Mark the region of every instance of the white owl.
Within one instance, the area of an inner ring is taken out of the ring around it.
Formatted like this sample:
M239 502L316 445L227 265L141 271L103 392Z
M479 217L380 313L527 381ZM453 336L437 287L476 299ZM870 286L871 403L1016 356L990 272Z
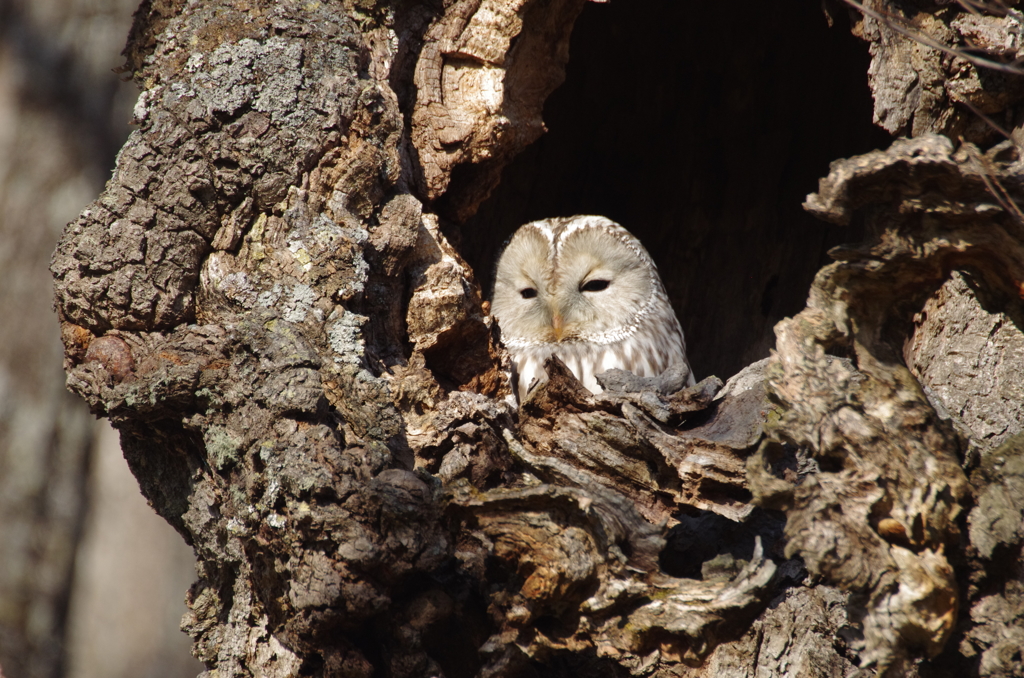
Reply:
M674 364L689 366L685 352L684 336L651 257L634 236L617 223L601 216L578 216L534 221L519 228L508 243L498 262L491 308L501 330L502 340L512 355L517 376L518 395L521 402L532 385L547 378L542 365L551 354L559 357L587 389L596 394L601 390L594 375L617 367L642 377L657 376ZM688 384L696 383L691 370Z

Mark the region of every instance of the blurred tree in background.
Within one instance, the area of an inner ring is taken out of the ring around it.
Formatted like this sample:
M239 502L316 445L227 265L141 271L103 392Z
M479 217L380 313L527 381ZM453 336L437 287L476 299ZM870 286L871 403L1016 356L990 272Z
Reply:
M61 230L102 188L129 129L128 122L138 90L115 73L136 2L132 0L3 0L0 4L0 446L0 665L8 678L70 676L194 676L201 668L188 654L189 640L175 628L184 609L182 598L192 575L191 553L171 529L148 509L121 457L117 439L105 422L97 423L81 400L65 390L59 334L52 308L52 282L46 268Z

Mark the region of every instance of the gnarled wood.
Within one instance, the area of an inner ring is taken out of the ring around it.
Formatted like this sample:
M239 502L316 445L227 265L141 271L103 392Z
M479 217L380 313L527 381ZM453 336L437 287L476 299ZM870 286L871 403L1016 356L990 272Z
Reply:
M968 144L956 151L946 138L930 135L896 143L887 151L835 163L817 194L809 197L807 207L829 220L844 220L861 210L876 235L871 245L835 252L839 261L821 270L805 312L778 327L777 353L769 370L769 388L785 408L774 438L809 447L823 468L812 483L787 490L774 483L764 487L764 498L787 507L788 552L801 554L809 568L845 588L865 593L864 658L881 668L900 672L910 648L922 649L933 656L942 650L957 621L959 593L947 552L958 549L961 505L969 488L960 466L961 443L950 420L940 418L902 361L902 339L910 341L911 317L957 268L976 271L978 283L996 295L1018 294L1024 274L1021 222L1013 204L1019 184L1015 154L1000 162L997 149L986 156ZM827 358L826 350L853 350L857 366ZM924 353L909 344L919 370ZM980 529L971 540L988 533Z

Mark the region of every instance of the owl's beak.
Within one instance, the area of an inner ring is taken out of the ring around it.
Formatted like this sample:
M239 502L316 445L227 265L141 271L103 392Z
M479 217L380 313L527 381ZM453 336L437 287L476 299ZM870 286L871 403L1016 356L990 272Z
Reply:
M553 315L551 322L552 327L556 341L561 341L564 333L564 321L560 313L556 312Z

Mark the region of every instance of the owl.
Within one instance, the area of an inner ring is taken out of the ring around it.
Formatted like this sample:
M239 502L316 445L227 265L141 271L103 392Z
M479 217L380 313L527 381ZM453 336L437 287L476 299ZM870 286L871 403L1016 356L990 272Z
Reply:
M617 367L642 377L657 376L674 363L688 366L684 337L652 259L637 239L619 224L601 216L576 216L535 221L520 227L507 244L497 265L491 310L501 330L502 339L512 356L515 370L514 383L521 403L532 386L547 379L542 363L551 355L559 357L587 389L596 394L601 390L594 375ZM695 384L691 370L688 384Z

